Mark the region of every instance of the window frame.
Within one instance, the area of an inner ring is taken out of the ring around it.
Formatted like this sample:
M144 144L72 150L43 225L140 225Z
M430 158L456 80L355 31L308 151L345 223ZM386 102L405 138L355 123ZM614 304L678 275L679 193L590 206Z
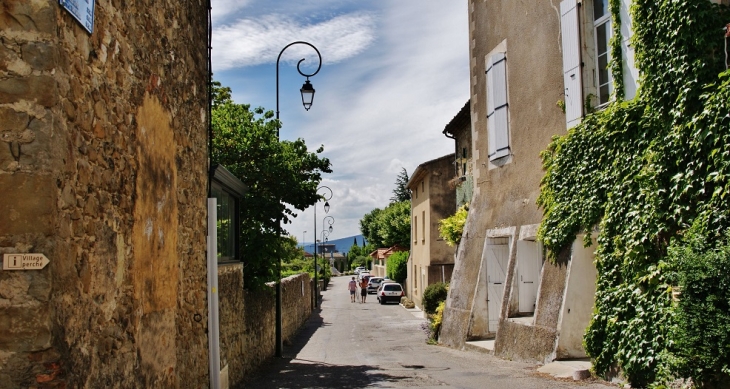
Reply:
M234 219L230 224L233 225L228 238L232 239L231 246L227 247L232 250L232 255L222 256L219 245L217 263L241 262L242 258L239 239L241 231L241 222L240 213L242 200L248 189L247 186L223 166L216 164L211 167L211 196L216 198L216 206L219 210L223 205L221 199L215 194L218 192L225 194L227 198L232 201L232 206L228 216ZM221 220L221 215L218 213L218 220ZM220 238L218 243L220 246Z

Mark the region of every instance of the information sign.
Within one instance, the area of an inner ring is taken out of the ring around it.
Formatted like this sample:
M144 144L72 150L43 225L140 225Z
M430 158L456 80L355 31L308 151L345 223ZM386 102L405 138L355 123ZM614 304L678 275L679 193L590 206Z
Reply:
M3 254L3 270L39 270L44 268L50 261L44 254L36 253L29 254Z
M60 5L68 11L89 33L93 33L94 20L95 0L59 0Z

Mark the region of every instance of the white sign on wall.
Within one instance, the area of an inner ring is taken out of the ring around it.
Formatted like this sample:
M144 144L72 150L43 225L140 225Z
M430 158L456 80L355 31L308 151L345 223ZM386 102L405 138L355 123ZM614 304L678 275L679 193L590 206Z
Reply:
M44 268L50 261L44 254L38 253L31 253L27 254L3 254L3 270L39 270Z
M95 0L59 0L59 4L69 12L89 33L93 33L94 18Z

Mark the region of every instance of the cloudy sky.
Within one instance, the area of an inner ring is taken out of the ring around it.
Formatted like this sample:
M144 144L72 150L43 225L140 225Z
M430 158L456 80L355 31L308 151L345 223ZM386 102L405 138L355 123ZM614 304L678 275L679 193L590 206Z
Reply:
M398 173L405 167L409 175L421 163L453 152L453 141L443 136L442 131L469 98L467 0L213 0L213 70L215 79L232 88L234 101L276 110L276 59L283 47L294 41L308 41L318 48L322 57L321 71L310 79L316 91L311 111L304 111L299 91L305 79L297 72L296 63L303 57L302 72L313 73L318 63L316 52L304 45L294 45L284 51L279 68L279 107L282 126L281 139L303 138L311 151L323 144L324 154L332 161L333 173L325 176L322 184L332 188L330 215L336 219L329 240L360 234L358 221L374 208L383 208L388 205ZM311 207L302 212L286 229L300 241L312 242L314 238L314 211ZM319 202L317 212L317 228L319 232L325 214Z

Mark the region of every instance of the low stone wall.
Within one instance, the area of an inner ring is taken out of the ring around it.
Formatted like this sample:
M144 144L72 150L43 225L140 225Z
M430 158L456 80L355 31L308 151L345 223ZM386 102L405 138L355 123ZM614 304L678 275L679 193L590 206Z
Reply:
M273 289L254 292L243 289L243 265L238 263L219 266L220 341L222 366L228 365L228 374L230 387L235 387L244 381L247 376L256 371L275 354L275 337L276 303ZM312 282L306 273L282 279L282 336L285 342L295 335L301 326L306 322L312 311Z

